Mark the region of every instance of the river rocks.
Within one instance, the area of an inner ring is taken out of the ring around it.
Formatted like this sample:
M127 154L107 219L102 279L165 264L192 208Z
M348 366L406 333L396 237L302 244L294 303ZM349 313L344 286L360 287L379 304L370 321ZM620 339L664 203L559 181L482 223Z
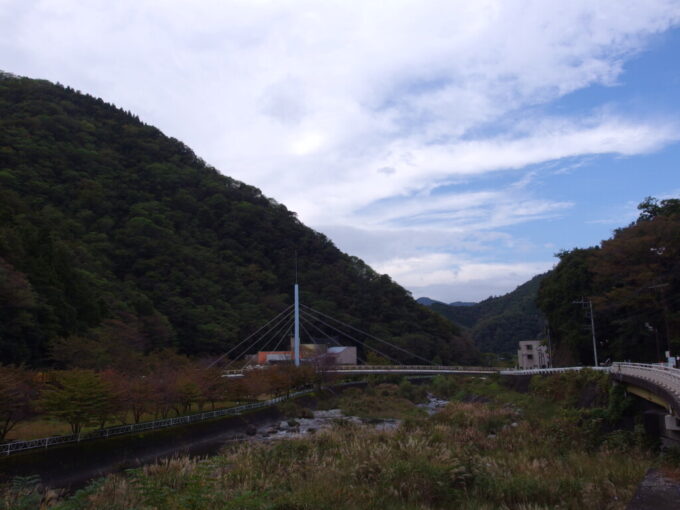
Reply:
M268 440L289 439L314 434L323 429L329 429L336 425L349 423L361 425L371 425L381 431L389 431L398 428L402 420L391 419L363 420L355 416L343 416L341 409L332 409L310 412L312 417L283 420L276 423L264 425L258 430L249 426L245 433L251 436L258 435L259 439ZM448 401L439 399L428 393L428 402L418 406L427 410L428 414L433 414L448 404Z
M401 424L401 420L392 419L390 420L383 420L375 424L376 430L384 431L393 430L397 428Z
M448 404L448 400L439 399L429 392L427 395L428 403L418 404L418 407L425 409L428 415L433 415L439 410L444 407Z

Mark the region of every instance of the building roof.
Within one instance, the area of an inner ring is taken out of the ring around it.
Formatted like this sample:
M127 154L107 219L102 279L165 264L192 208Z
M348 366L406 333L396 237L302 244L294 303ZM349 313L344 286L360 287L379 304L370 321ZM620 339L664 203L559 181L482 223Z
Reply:
M337 354L342 352L353 347L345 346L332 346L334 347L329 347L327 352L330 354Z

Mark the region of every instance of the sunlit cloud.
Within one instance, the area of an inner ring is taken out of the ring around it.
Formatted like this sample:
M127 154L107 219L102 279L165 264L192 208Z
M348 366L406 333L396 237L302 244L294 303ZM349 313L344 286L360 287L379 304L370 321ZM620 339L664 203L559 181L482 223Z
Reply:
M550 266L553 258L519 263L533 243L509 228L551 221L575 210L575 199L546 197L540 183L543 175L566 175L603 156L630 157L656 152L680 140L676 111L636 116L615 104L598 104L578 111L549 109L560 99L591 87L619 87L627 62L649 48L650 38L680 24L680 2L667 0L630 0L550 2L483 0L472 2L425 0L411 2L280 0L205 0L188 5L178 0L152 1L0 0L0 70L62 82L117 104L191 146L202 158L228 175L254 185L299 214L300 220L328 234L341 248L361 257L415 292L432 289L453 299L511 290L518 280Z

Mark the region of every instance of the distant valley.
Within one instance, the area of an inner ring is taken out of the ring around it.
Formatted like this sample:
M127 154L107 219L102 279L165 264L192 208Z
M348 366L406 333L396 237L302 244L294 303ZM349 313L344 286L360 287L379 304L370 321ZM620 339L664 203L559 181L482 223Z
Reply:
M480 351L509 356L515 353L518 341L545 338L545 318L536 305L536 300L540 284L546 274L541 274L521 285L511 292L502 296L488 298L478 303L464 302L454 302L447 304L425 297L416 300L421 304L427 306L447 319L466 330Z

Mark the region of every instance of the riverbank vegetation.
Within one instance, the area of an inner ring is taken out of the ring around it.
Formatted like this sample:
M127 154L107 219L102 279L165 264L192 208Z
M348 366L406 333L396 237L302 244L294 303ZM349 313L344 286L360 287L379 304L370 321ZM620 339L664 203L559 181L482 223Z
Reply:
M148 363L137 371L120 371L111 369L99 371L80 369L53 371L32 371L21 368L0 365L0 442L4 440L41 438L56 435L77 434L94 429L171 417L232 406L239 403L282 395L299 388L311 386L328 377L309 366L298 367L283 365L247 372L243 378L225 378L219 369L206 368L171 352L148 357Z
M638 362L656 362L664 360L664 352L668 350L675 356L680 350L680 199L674 198L659 200L649 197L638 206L640 213L638 219L627 227L615 230L611 238L603 241L596 247L559 252L560 262L541 282L537 303L550 323L555 362L567 365L575 363L593 364L593 352L587 300L582 307L576 304L584 299L591 301L594 310L599 361L628 359Z
M431 392L437 385L455 392L449 405L432 416L414 414L405 417L398 429L377 431L374 427L341 421L331 431L320 431L309 437L270 443L248 442L227 446L220 455L206 459L179 458L109 476L62 500L39 492L17 487L4 491L5 504L43 498L44 506L57 510L130 509L276 509L280 510L365 509L522 509L573 508L624 509L648 466L657 461L647 438L639 427L624 431L612 426L616 418L630 411L625 396L602 385L605 376L587 371L553 378L535 378L528 393L516 393L494 378L441 378L426 389ZM399 385L379 384L349 394L355 401L369 401L375 395L398 401L406 392Z

